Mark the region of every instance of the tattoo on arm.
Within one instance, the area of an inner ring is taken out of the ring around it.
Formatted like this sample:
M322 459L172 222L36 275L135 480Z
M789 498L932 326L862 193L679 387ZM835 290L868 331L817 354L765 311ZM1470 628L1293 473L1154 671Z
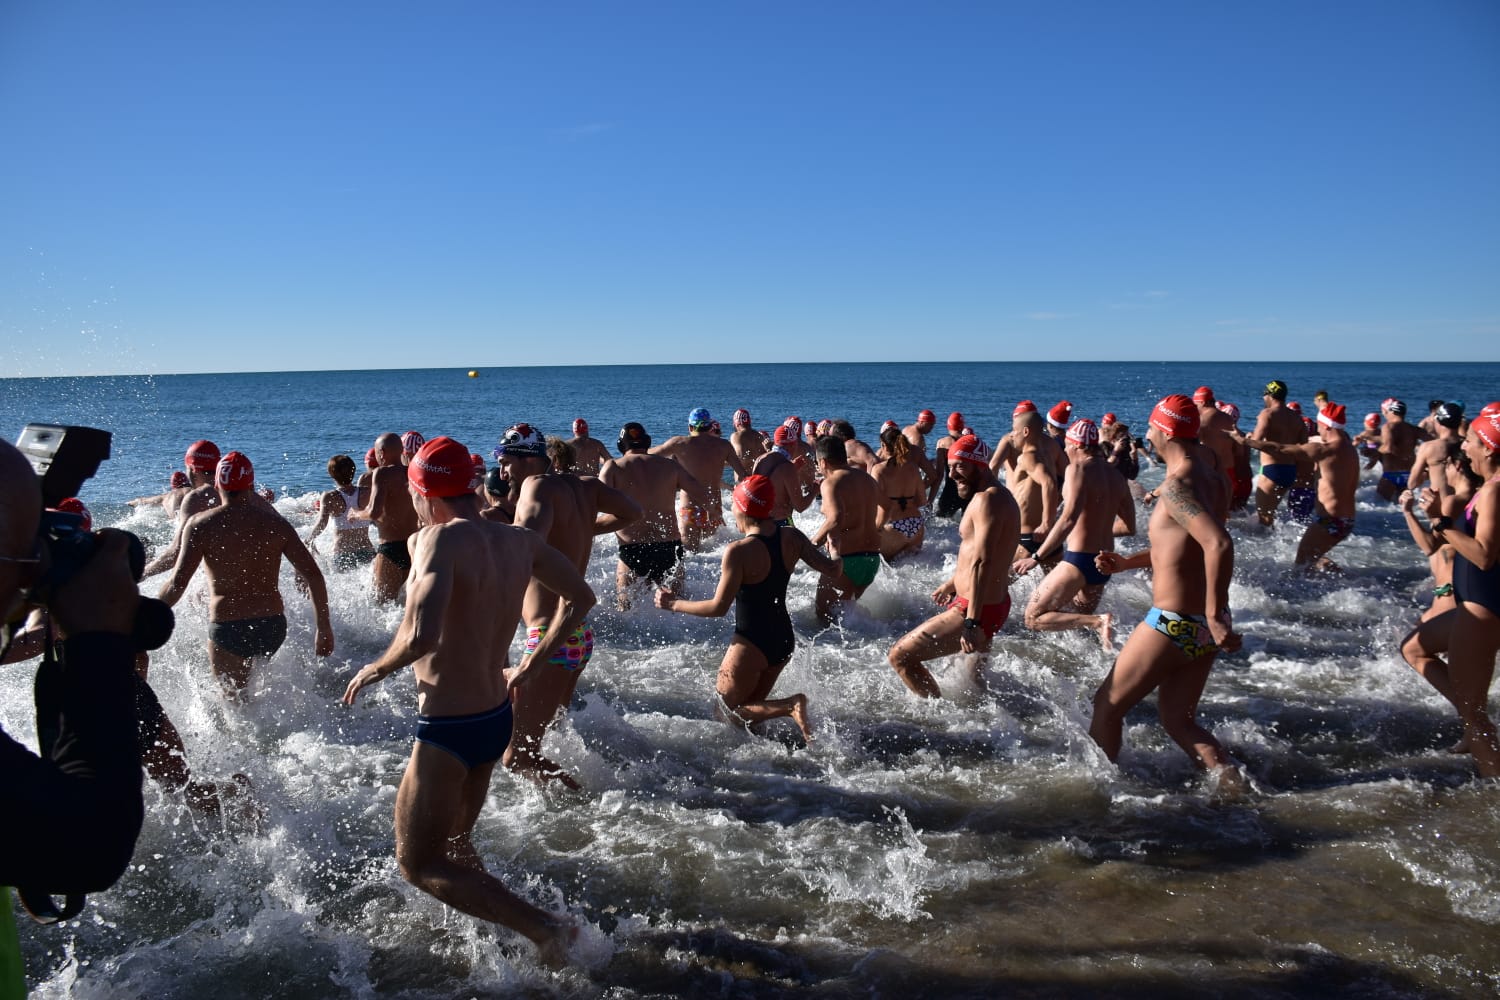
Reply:
M1160 496L1168 502L1168 512L1179 525L1185 528L1193 518L1206 512L1190 483L1183 479L1171 478L1166 481L1161 489Z

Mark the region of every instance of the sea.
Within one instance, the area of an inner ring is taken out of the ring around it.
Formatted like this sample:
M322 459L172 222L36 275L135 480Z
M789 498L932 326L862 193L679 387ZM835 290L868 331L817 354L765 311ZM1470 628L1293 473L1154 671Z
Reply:
M227 704L208 671L201 578L179 606L175 636L151 660L150 681L182 735L195 777L249 776L261 818L207 822L148 781L146 822L130 870L72 922L47 928L18 917L32 995L47 998L408 998L1256 996L1496 997L1500 988L1500 787L1476 781L1469 759L1446 752L1460 732L1453 710L1402 661L1397 645L1431 600L1427 565L1369 471L1360 485L1356 532L1333 552L1344 573L1312 580L1289 572L1302 525L1236 518L1232 605L1245 648L1217 661L1200 714L1250 775L1254 791L1240 799L1220 796L1161 731L1151 698L1130 715L1117 767L1087 737L1091 696L1112 663L1092 633L1028 634L1013 615L975 687L957 658L935 664L942 700L909 696L885 661L891 642L932 613L930 594L954 568L957 525L934 519L918 555L885 568L838 627L820 627L811 611L815 577L803 567L788 592L799 644L774 693L805 692L817 738L806 746L783 719L757 737L714 722L710 695L733 623L614 605L615 539L599 537L586 577L599 594L594 657L547 751L584 786L570 793L496 773L474 839L488 869L537 905L571 914L583 927L571 969L549 972L518 936L451 910L403 882L393 856L392 807L414 733L411 673L395 674L349 709L339 702L348 679L388 645L401 610L372 604L363 572L329 576L336 653L314 657L311 608L282 571L291 634L279 654L258 667L244 704ZM789 416L847 418L868 442L883 421L956 411L989 443L1008 428L1015 403L1071 401L1078 416L1115 412L1140 434L1158 397L1208 384L1253 422L1267 379L1282 379L1307 407L1319 388L1347 406L1351 428L1392 395L1421 417L1429 400L1462 400L1473 410L1500 395L1500 364L987 362L546 367L0 379L0 432L16 437L27 422L96 426L113 432L112 453L81 492L99 526L124 527L159 548L173 530L160 510L124 501L164 491L188 444L202 437L248 454L281 513L306 533L332 454L360 457L382 431L451 435L486 457L506 426L523 421L565 438L576 416L609 445L625 420L640 420L658 441L685 431L688 410L705 405L726 425L738 406L767 428ZM0 726L34 742L29 664L0 669ZM1128 631L1150 605L1150 581L1134 571L1113 580L1102 603ZM688 562L687 592L712 593L727 531ZM1035 575L1013 585L1018 608L1037 586ZM822 521L816 505L795 519L809 533Z

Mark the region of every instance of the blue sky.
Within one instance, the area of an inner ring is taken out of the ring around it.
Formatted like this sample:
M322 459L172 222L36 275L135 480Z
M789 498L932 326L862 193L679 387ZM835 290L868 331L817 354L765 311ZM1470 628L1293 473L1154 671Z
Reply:
M10 0L0 13L0 375L691 361L1116 359L1495 360L1500 324L1500 5L1489 1L1412 3L659 3L63 4Z

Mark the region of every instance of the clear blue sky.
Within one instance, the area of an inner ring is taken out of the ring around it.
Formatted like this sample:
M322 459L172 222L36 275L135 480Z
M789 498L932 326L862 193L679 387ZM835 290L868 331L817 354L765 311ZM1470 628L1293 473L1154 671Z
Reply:
M0 26L0 375L740 360L1113 359L1497 360L1500 340L1500 2L1471 2L507 3L58 3L5 0Z

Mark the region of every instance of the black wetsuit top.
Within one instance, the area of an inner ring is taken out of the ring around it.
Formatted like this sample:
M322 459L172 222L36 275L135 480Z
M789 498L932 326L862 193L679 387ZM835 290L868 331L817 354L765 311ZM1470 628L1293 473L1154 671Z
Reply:
M1500 562L1488 570L1481 570L1460 554L1455 551L1452 581L1456 597L1461 601L1479 604L1495 614L1500 616ZM1476 519L1472 509L1465 510L1465 527L1469 534L1474 535Z
M795 638L786 606L786 592L790 575L782 557L781 531L779 527L774 535L752 535L767 546L771 567L765 579L757 583L743 583L735 600L736 620L735 633L760 649L771 666L781 666L789 660L795 647Z

